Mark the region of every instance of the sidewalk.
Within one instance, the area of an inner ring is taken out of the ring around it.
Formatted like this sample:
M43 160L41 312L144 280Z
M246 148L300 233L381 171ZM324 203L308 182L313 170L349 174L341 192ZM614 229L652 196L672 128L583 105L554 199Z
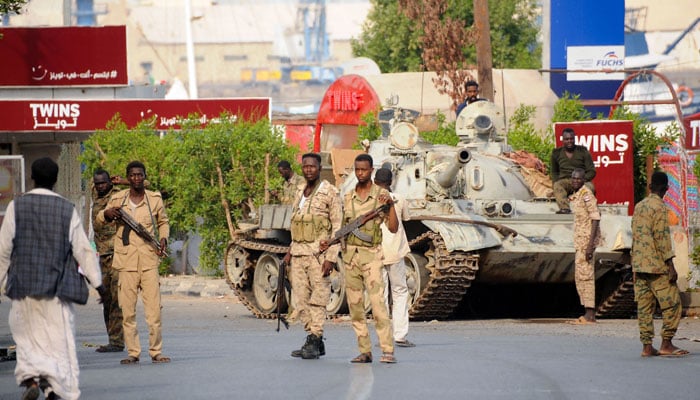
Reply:
M235 297L234 292L224 278L206 277L195 275L171 275L160 278L161 290L161 295L178 295L200 297Z

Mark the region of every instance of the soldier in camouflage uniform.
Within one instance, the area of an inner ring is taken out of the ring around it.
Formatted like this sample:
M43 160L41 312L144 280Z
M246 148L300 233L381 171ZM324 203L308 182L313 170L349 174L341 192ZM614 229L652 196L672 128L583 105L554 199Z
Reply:
M297 193L305 187L307 182L304 178L294 173L289 162L282 159L277 165L278 171L285 181L283 184L282 192L275 191L271 191L271 194L280 200L281 204L288 205L292 205L296 198Z
M595 323L595 277L593 259L594 251L600 240L600 213L597 206L597 199L588 187L584 185L585 181L585 170L576 167L571 176L572 185L575 191L569 199L574 215L575 278L575 282L581 304L585 309L584 315L571 322L575 324Z
M327 246L327 244L341 225L342 211L338 189L327 181L319 179L321 168L321 157L314 153L308 153L302 156L302 170L305 180L305 187L299 191L293 204L291 223L291 231L292 241L289 252L283 260L291 267L292 294L298 315L308 335L305 343L300 350L293 351L291 356L306 359L317 359L326 353L323 343L323 327L327 313L326 309L330 296L330 274L336 263L339 252L339 245ZM326 245L327 251L319 255L322 240Z
M632 263L634 278L635 299L638 304L638 317L640 333L640 340L643 345L641 357L658 356L683 356L690 353L673 345L672 340L677 330L682 312L679 289L676 283L678 277L673 262L674 252L672 247L667 210L663 198L668 188L668 178L665 173L657 171L652 175L650 187L651 194L635 206L632 222L633 245L632 250ZM663 315L661 347L657 350L651 345L654 334L653 315L657 300Z
M94 232L94 239L100 258L100 265L103 281L107 294L103 303L103 315L109 339L109 344L97 348L96 352L121 352L124 348L124 341L122 323L122 312L118 302L118 273L112 269L113 245L116 228L115 224L100 224L96 219L97 214L106 207L112 194L118 191L113 185L109 173L103 170L97 170L93 177L94 190L92 192L92 217Z
M390 232L397 233L399 222L393 206L393 201L388 191L372 183L373 159L367 154L360 154L354 160L355 174L358 181L355 189L344 195L344 206L343 223L345 224L385 204L391 205L388 212L369 221L359 228L367 241L354 234L350 234L346 240L346 247L343 252L343 260L345 267L345 275L346 295L353 327L357 338L360 354L350 361L354 363L367 363L372 361L371 345L364 307L364 291L369 294L373 316L376 322L376 329L383 354L380 361L386 363L395 363L391 321L384 300L384 284L382 274L382 234L381 225L384 221Z

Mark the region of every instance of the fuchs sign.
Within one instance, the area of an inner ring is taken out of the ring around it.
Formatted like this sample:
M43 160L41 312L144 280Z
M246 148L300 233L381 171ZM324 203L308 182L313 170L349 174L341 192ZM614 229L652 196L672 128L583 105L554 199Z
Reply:
M42 27L30 28L0 27L0 87L47 87L70 86L115 86L128 84L127 68L126 31L125 26L109 26L105 27Z
M82 132L104 129L107 123L118 112L121 120L131 127L143 120L154 118L156 129L163 130L180 127L180 122L190 114L198 114L202 123L215 122L223 112L251 121L270 118L270 98L241 98L237 99L164 100L0 100L0 132L30 132L53 131Z
M592 156L596 171L596 177L592 180L595 186L598 202L611 204L628 202L630 216L634 206L633 121L617 121L597 120L591 121L554 123L556 146L562 146L562 131L566 128L572 128L575 133L576 144L587 147Z

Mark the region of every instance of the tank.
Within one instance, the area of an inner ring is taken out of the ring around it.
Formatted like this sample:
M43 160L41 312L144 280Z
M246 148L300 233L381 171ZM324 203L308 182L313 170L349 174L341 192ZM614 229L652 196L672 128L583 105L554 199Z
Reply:
M373 158L375 168L384 167L391 169L394 175L392 191L404 197L410 218L403 222L411 249L405 260L408 271L410 317L414 320L447 319L468 297L473 283L488 285L526 284L534 290L551 284L574 284L573 216L556 214L556 202L533 189L532 172L506 156L506 134L503 114L494 103L479 100L465 108L456 120L456 131L460 140L457 146L433 145L422 140L412 120L414 114L395 107L387 134L369 144L368 152ZM260 222L229 245L225 261L227 278L245 304L259 317L271 317L276 301L277 274L279 263L289 244L289 212L286 207L270 206L261 209ZM630 219L626 204L616 205L600 205L603 243L595 252L597 311L599 318L628 316L634 311L629 256L632 240ZM345 312L342 270L340 266L333 274L332 299L327 308L331 314ZM350 174L340 187L341 195L355 186L354 174Z

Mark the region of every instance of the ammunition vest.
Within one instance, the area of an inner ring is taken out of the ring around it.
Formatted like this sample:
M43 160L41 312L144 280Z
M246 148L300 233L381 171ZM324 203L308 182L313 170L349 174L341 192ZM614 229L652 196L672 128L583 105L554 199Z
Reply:
M331 223L327 215L323 215L313 214L311 210L311 205L314 198L323 183L322 181L306 200L303 206L303 211L300 205L303 194L299 197L299 201L293 208L291 220L291 233L293 241L303 243L313 243L320 239L329 239L331 232Z
M360 232L364 233L372 238L370 242L364 241L352 233L347 236L346 244L349 245L364 247L374 247L382 243L381 219L377 217L365 223L365 224L358 228ZM344 224L346 224L358 217L355 207L355 203L351 199L351 214L346 212L344 220ZM377 209L377 199L379 192L379 187L373 184L370 193L374 198L372 209Z

